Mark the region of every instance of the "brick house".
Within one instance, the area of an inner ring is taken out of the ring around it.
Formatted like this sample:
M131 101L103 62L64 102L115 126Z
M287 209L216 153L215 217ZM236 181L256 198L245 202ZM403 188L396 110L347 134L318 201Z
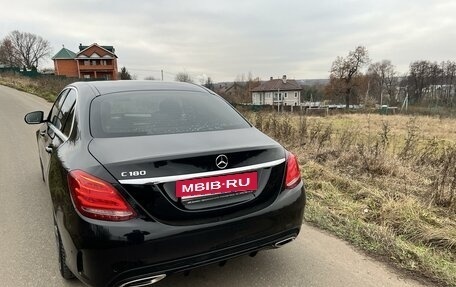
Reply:
M95 43L89 46L84 46L80 44L78 54L64 47L53 57L55 72L56 75L63 75L69 77L73 77L87 79L97 79L116 80L118 71L117 66L117 57L115 54L115 49L111 46L100 46Z
M252 103L255 105L278 105L296 106L300 105L300 96L302 88L299 83L295 80L287 79L286 74L280 79L274 79L271 77L269 81L264 81L258 86L250 90L252 98Z

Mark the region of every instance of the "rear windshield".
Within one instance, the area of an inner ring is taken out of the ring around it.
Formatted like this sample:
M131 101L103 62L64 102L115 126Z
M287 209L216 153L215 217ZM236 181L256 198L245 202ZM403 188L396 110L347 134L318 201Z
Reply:
M183 91L135 91L110 94L99 96L92 101L90 113L90 125L92 136L97 137L119 137L199 132L246 128L251 127L236 111L221 98L210 93Z

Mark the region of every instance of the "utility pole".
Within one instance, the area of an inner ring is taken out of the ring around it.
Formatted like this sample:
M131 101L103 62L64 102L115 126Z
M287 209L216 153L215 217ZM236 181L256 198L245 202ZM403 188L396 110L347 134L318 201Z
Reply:
M163 81L164 80L163 75L163 68L161 71L161 80Z
M280 112L280 88L278 88L277 99L277 104L278 110L276 111Z
M409 98L407 88L405 91L405 97L401 108L401 112L404 108L405 106L405 110L407 113L408 108L408 104Z

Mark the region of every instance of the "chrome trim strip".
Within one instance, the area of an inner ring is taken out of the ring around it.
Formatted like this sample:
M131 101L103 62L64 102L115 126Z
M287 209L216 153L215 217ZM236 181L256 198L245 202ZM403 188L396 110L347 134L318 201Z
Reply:
M196 195L184 196L180 198L184 201L188 199L196 199L205 198L203 197L211 198L215 196L223 195L225 193L215 193L213 194L200 195ZM252 193L255 191L245 191L241 192L236 192L236 194L241 194ZM226 193L227 194L229 195L233 193Z
M157 177L151 178L144 178L132 179L118 180L122 184L155 184L175 181L196 178L206 177L220 175L235 173L253 170L262 168L266 168L275 166L285 162L285 158L276 160L259 164L229 169L197 173L188 174L172 176Z
M119 286L120 287L125 287L129 286L133 287L134 286L139 287L144 286L142 287L149 286L160 281L166 277L166 274L159 274L161 275L152 276L134 280L126 282Z
M62 141L62 142L66 142L68 139L69 138L65 135L58 129L52 124L49 125L54 132Z
M296 238L296 236L292 236L290 237L289 237L285 239L281 240L277 242L273 245L275 248L279 248L286 244L291 242L295 240Z
M64 134L58 129L50 122L49 121L49 125L51 128L55 133L62 141L62 144L68 141L69 137ZM74 103L68 112L71 113L74 109L76 113L76 108L78 100L79 95L78 90L74 87L67 87L63 89L66 90L74 90L76 93L76 99ZM69 135L71 135L73 131L73 128L75 120L76 115L74 112L73 116L70 130ZM51 112L52 110L56 103L54 103L54 104L51 108ZM62 91L59 95L64 91L62 89Z

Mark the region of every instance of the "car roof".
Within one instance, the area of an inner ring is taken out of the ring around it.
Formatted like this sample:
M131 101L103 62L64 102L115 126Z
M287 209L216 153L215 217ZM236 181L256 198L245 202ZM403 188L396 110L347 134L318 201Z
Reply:
M100 95L120 92L133 91L158 90L192 91L197 92L207 92L207 89L192 83L176 82L168 82L145 80L120 80L118 81L100 81L78 82L71 84L77 87L80 86L89 86L98 91L99 96Z

